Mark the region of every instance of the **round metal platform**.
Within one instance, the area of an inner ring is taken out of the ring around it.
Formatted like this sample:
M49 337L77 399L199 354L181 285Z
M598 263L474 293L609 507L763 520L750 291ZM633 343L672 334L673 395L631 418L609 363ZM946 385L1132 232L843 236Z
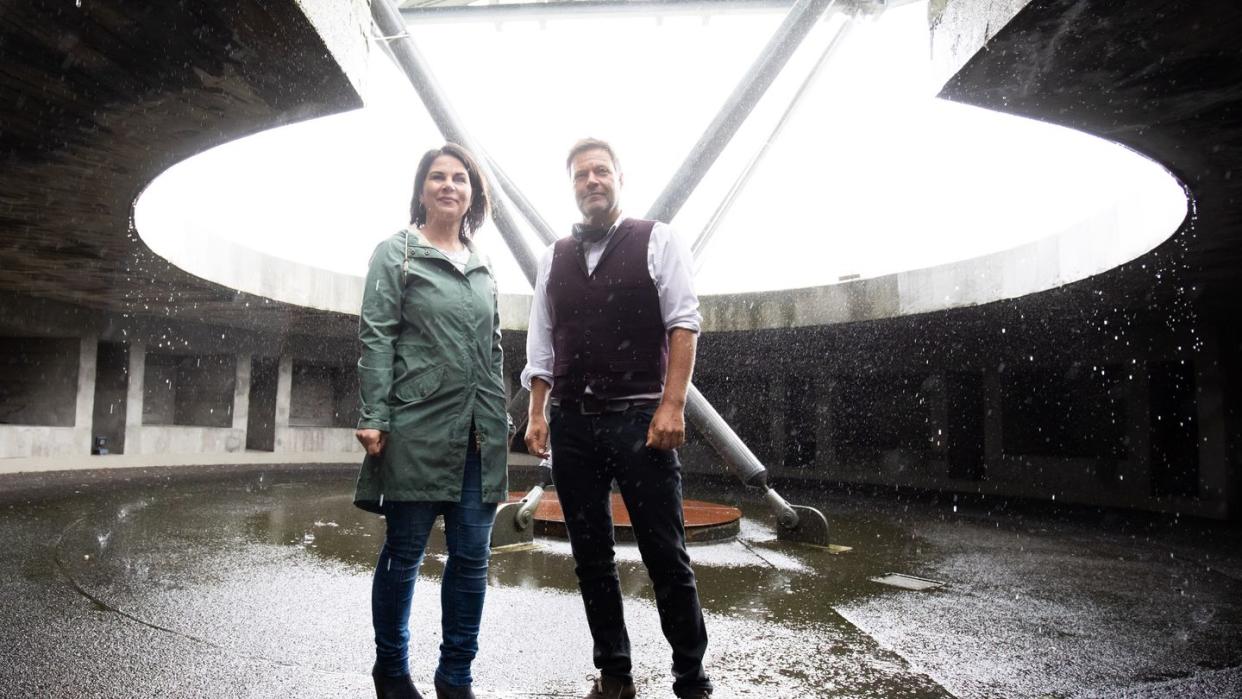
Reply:
M687 541L692 543L715 542L734 539L738 534L742 513L738 508L696 500L683 500L683 514ZM540 535L568 539L568 534L565 525L565 518L555 491L547 491L534 514L535 532ZM629 514L619 493L611 495L615 537L617 541L635 542L632 525ZM526 494L521 492L510 492L510 502L520 501Z

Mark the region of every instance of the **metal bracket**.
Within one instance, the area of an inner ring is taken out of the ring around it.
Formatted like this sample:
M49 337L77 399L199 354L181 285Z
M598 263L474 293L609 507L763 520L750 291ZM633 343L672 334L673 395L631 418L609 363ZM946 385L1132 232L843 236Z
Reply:
M829 546L829 527L826 517L815 507L792 505L785 501L773 488L768 488L764 493L766 501L775 513L778 525L777 533L779 540L810 544L825 547Z
M544 488L540 485L535 485L520 501L504 503L497 508L491 536L491 548L495 549L534 544L533 514L543 496Z
M798 514L798 522L792 527L778 527L778 540L809 544L822 547L830 547L829 538L829 526L826 518L818 509L808 506L791 505L792 509Z

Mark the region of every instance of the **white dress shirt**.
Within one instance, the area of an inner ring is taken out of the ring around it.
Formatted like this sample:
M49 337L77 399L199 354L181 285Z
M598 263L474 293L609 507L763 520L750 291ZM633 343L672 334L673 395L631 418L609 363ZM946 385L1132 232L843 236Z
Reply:
M658 293L660 308L666 330L680 327L698 333L701 326L698 298L693 289L693 274L692 257L689 248L669 225L656 221L649 239L647 257L648 272ZM539 378L553 386L554 352L552 334L555 320L547 292L547 287L554 250L554 244L548 246L539 261L528 327L527 344L527 363L521 375L522 385L530 390L532 378ZM604 238L595 243L583 242L588 274L593 272L609 242L625 217L621 215L612 226ZM660 398L658 394L638 396L627 396L623 398Z

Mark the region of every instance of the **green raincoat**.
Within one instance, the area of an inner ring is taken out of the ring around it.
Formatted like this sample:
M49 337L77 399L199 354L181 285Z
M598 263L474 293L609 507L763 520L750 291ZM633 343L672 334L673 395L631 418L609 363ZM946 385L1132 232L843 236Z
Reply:
M386 447L379 457L365 456L358 478L354 503L364 510L378 512L383 501L459 501L471 422L475 423L482 459L482 501L499 503L507 498L508 421L502 375L502 356L497 287L491 267L470 244L471 254L464 273L416 231L402 231L380 244L372 255L364 290L359 329L362 352L358 365L362 407L358 427L388 432Z

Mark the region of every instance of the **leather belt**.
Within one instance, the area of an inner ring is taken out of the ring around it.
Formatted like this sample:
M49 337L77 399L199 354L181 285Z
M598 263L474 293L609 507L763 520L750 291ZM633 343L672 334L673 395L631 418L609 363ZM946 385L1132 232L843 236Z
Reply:
M573 400L561 399L553 399L552 406L584 415L597 415L616 412L622 412L632 407L655 405L658 401L651 399L613 399L599 398L585 394L582 398Z

